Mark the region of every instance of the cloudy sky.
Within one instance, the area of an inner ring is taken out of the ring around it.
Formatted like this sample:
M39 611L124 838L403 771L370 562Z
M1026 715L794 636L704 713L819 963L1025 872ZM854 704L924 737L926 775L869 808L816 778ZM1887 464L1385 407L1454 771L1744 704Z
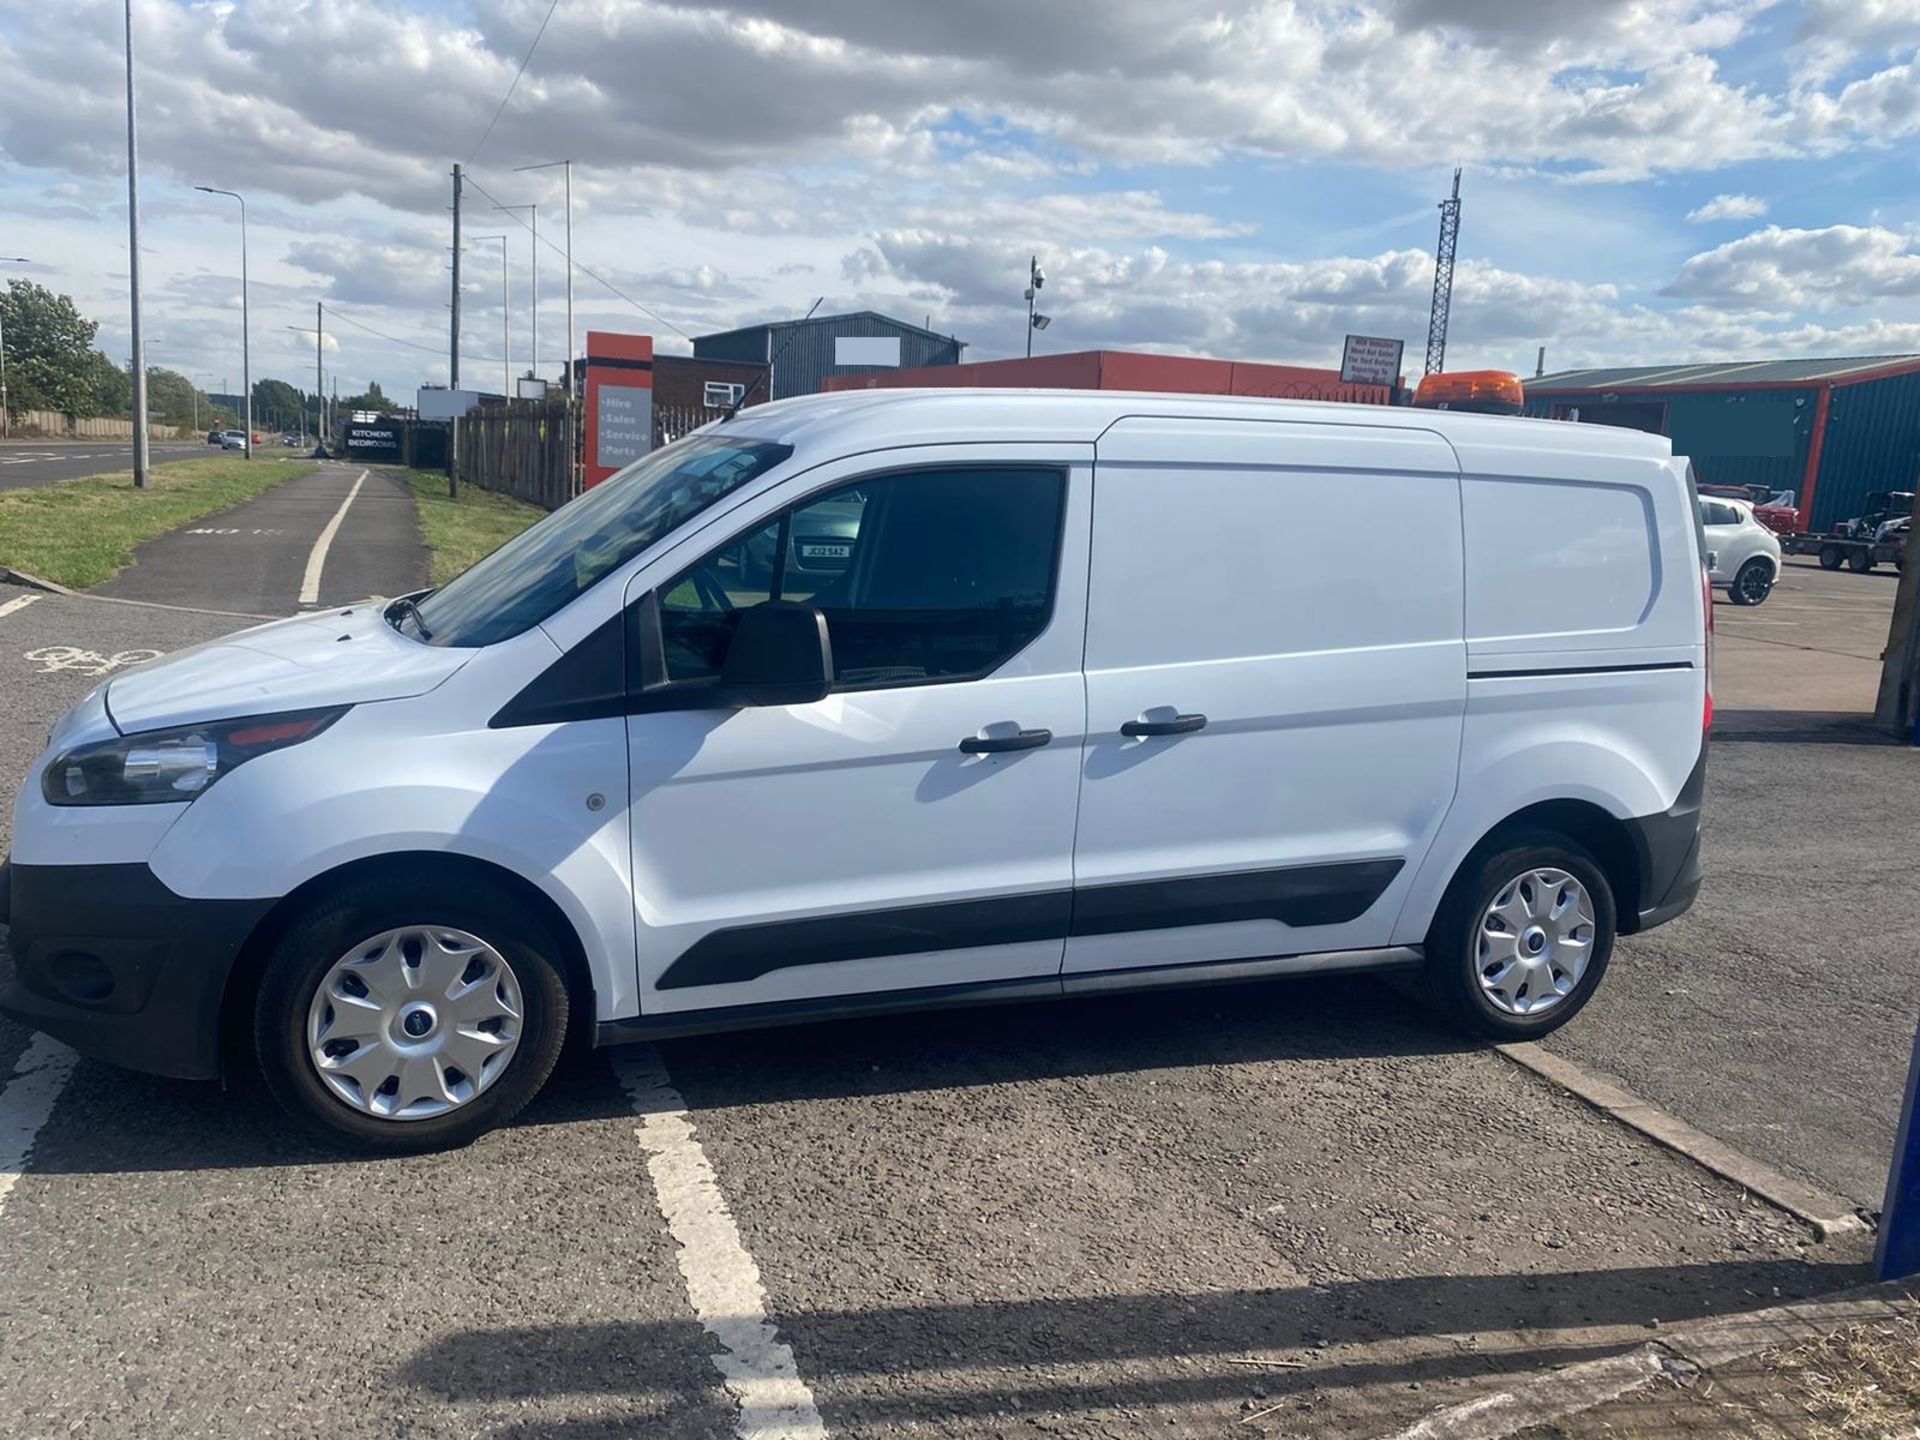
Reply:
M1126 347L1334 365L1346 331L1405 337L1414 370L1424 338L1437 210L1454 164L1467 171L1449 364L1527 369L1544 342L1552 369L1590 363L1920 350L1920 0L751 0L714 4L550 0L135 0L149 360L238 387L237 206L191 187L214 184L249 195L256 376L311 377L313 302L335 312L326 358L342 393L446 379L450 166L470 169L468 232L509 236L515 369L529 359L529 234L491 203L539 205L542 372L557 373L564 345L560 172L515 173L515 167L573 157L575 225L578 326L652 332L671 350L693 334L806 309L876 308L960 335L976 359L1019 351L1025 260L1036 251L1048 273L1044 350ZM120 0L0 0L0 254L28 256L24 273L77 295L115 356L127 353L123 50ZM463 367L495 384L502 353L499 242L477 241L469 254Z

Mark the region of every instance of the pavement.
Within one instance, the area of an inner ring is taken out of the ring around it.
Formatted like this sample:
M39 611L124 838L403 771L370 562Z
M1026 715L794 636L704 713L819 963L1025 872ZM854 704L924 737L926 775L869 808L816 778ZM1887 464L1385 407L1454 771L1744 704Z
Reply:
M403 472L324 462L314 473L285 483L254 499L137 547L133 565L89 593L111 598L275 616L381 595L403 594L427 585L428 555L420 534L415 500Z
M1865 1281L1866 1237L1816 1242L1811 1230L1484 1047L1461 1040L1376 978L1353 977L804 1027L573 1056L519 1123L455 1154L366 1163L314 1148L293 1133L244 1068L223 1088L163 1081L79 1060L0 1020L0 1410L20 1435L657 1436L1164 1436L1385 1434L1553 1367L1629 1353L1676 1323L1746 1314ZM1709 887L1692 917L1623 945L1599 998L1554 1044L1714 1133L1854 1195L1882 1165L1920 974L1906 879L1920 834L1911 751L1877 744L1715 743L1708 805ZM0 802L60 711L119 666L236 628L233 617L0 589ZM1745 614L1721 607L1720 687L1767 699L1763 664L1790 680L1800 649L1870 625L1888 586L1853 575L1821 577L1790 644L1760 640ZM1817 714L1852 691L1795 695Z
M11 441L0 443L0 492L27 488L100 474L132 470L132 453L130 441L59 442ZM154 442L149 445L149 463L157 465L182 460L218 456L222 451L202 441Z

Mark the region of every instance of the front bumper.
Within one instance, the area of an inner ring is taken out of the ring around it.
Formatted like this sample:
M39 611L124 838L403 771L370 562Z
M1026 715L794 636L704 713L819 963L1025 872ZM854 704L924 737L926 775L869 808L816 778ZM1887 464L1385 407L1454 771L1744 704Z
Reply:
M165 886L146 864L9 865L0 868L0 920L10 924L13 983L0 996L0 1012L70 1045L84 1055L129 1068L179 1078L212 1079L220 1072L220 1013L228 979L244 944L273 904L271 900L202 900L179 896Z

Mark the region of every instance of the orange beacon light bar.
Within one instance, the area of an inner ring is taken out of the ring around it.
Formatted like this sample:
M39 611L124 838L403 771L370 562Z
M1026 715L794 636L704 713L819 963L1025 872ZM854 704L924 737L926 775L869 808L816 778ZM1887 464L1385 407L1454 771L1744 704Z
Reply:
M1419 382L1413 402L1416 407L1432 408L1493 414L1517 415L1523 412L1524 392L1520 378L1512 372L1487 370L1440 373L1426 376Z

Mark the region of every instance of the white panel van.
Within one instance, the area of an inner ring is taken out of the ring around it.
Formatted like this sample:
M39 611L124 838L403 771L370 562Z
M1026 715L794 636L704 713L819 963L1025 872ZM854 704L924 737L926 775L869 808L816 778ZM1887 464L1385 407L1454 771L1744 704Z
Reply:
M657 452L550 516L439 590L279 621L118 675L64 718L17 798L12 862L0 884L17 976L0 1009L105 1060L174 1076L211 1077L247 1049L288 1108L331 1137L390 1152L461 1142L513 1115L544 1082L569 1034L600 1044L829 1016L1338 970L1407 969L1457 1022L1487 1037L1535 1038L1573 1017L1603 978L1616 939L1678 916L1694 899L1710 693L1707 595L1691 476L1663 439L1626 430L1454 413L1190 396L957 390L847 393L764 405Z

